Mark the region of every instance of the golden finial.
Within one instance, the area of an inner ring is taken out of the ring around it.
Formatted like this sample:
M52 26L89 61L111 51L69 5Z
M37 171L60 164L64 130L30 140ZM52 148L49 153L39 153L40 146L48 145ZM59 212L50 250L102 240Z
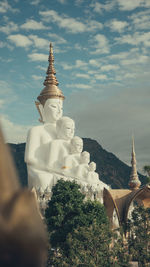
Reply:
M41 92L39 96L37 98L44 107L44 105L46 100L50 98L56 98L64 100L64 96L62 92L58 87L58 82L55 75L56 75L56 72L54 66L54 61L53 48L51 43L50 42L50 46L49 59L48 57L49 64L47 70L46 77L44 83L43 83L45 87L44 88Z
M130 177L129 186L131 190L134 190L139 188L141 184L141 183L138 176L137 172L136 163L136 156L135 151L134 140L134 136L132 136L132 144L131 163L132 168Z

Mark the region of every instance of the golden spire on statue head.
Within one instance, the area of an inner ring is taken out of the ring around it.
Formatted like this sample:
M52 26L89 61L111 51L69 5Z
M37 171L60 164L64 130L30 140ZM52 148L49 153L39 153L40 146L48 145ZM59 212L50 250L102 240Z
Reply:
M50 46L49 59L48 57L49 64L47 70L46 77L44 83L43 83L45 87L44 88L41 92L39 96L37 98L42 105L44 106L45 103L47 99L51 98L55 98L59 99L64 100L65 97L64 96L62 92L58 87L58 82L55 75L56 75L56 72L54 67L54 63L53 48L51 43L50 42Z

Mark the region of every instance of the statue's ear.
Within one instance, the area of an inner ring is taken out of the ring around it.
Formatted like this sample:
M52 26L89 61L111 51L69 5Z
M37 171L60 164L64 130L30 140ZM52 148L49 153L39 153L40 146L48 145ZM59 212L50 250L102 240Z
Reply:
M35 104L38 111L40 115L39 121L42 123L46 122L45 121L44 109L42 104L40 102L36 101L35 100Z

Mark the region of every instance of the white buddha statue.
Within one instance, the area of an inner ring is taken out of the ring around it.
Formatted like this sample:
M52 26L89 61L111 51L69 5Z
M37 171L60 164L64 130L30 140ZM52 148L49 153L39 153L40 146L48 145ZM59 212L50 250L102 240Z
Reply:
M37 99L36 105L40 114L42 125L32 127L28 133L25 154L25 162L27 163L28 177L28 185L31 190L34 187L36 191L44 192L49 187L51 191L52 186L56 183L58 179L63 178L64 180L75 179L82 185L88 186L87 179L90 179L91 185L99 180L98 175L95 171L96 166L92 168L93 164L89 165L90 159L90 155L87 151L82 152L83 148L83 140L76 136L74 138L75 123L70 117L62 117L62 110L64 97L62 92L58 87L58 82L55 76L56 73L53 64L54 60L52 48L52 45L50 45L49 65L47 71L47 75L44 83L44 87Z
M94 162L90 162L89 167L87 178L87 182L90 184L98 184L99 182L99 175L96 171L95 173L96 169L96 163Z
M53 175L47 169L47 164L46 166L49 150L50 142L56 138L56 121L62 117L62 111L63 101L64 97L60 89L57 87L58 83L55 76L56 73L53 64L54 61L52 47L50 44L49 67L48 65L47 74L46 78L44 82L45 87L44 88L38 97L40 109L40 114L43 124L34 127L30 129L27 138L25 154L25 162L27 163L28 177L28 184L29 188L35 187L36 189L41 188L41 190L45 190L46 187L53 183Z
M79 165L81 154L81 153L83 149L83 141L80 137L76 136L72 138L70 144L69 153L65 158L64 156L62 167L61 167L64 174L65 174L65 173L69 175L70 174L71 176L72 172L72 168L74 168Z
M62 172L62 169L63 160L67 155L68 157L70 146L70 142L74 135L75 124L73 120L71 118L67 117L61 117L56 123L56 131L57 139L54 140L50 143L48 156L47 161L47 165L49 170Z
M81 153L79 165L78 166L74 168L74 171L73 176L77 177L78 178L79 178L81 183L84 182L86 182L89 168L90 156L89 152L85 151L84 151Z

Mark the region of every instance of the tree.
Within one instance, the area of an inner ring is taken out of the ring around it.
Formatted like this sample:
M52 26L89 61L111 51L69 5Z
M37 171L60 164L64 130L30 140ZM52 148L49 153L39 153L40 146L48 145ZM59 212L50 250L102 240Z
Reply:
M76 266L81 267L112 266L116 267L129 266L124 264L128 261L124 255L125 251L123 245L121 249L115 244L115 249L111 247L112 241L112 232L110 229L109 221L105 211L104 206L97 201L85 201L85 197L80 191L80 186L74 182L59 180L52 190L53 194L51 199L48 204L48 208L46 210L46 221L48 226L50 245L48 266L61 266L65 267ZM121 259L123 263L120 264Z
M113 240L114 240L112 248L113 260L113 265L111 266L118 267L129 267L129 261L130 257L128 253L128 247L124 234L124 230L125 229L122 228L114 230L113 235Z
M140 266L145 267L150 261L150 208L146 208L142 206L137 206L133 211L131 220L129 220L128 225L128 230L129 234L128 241L129 253L132 257L132 259L138 261L140 265Z
M149 184L150 182L150 166L149 165L145 165L143 168L143 171L147 174L146 183Z
M111 238L110 232L107 226L103 224L101 227L94 221L90 226L82 226L77 227L74 231L68 234L66 241L70 249L68 254L67 257L62 248L59 252L61 252L57 258L54 254L51 258L51 264L55 266L64 266L68 267L73 266L85 266L92 267L103 266L110 267L111 265L111 256L109 246L110 246Z
M85 196L80 192L80 186L74 182L59 180L57 184L53 187L52 192L52 197L48 204L48 208L47 208L45 213L46 221L48 226L48 230L51 234L50 237L50 241L53 247L62 246L64 247L64 243L68 234L69 233L79 226L89 226L95 218L99 225L103 223L109 224L108 219L106 215L104 207L99 202L93 201L95 202L89 201L85 202L84 200Z

